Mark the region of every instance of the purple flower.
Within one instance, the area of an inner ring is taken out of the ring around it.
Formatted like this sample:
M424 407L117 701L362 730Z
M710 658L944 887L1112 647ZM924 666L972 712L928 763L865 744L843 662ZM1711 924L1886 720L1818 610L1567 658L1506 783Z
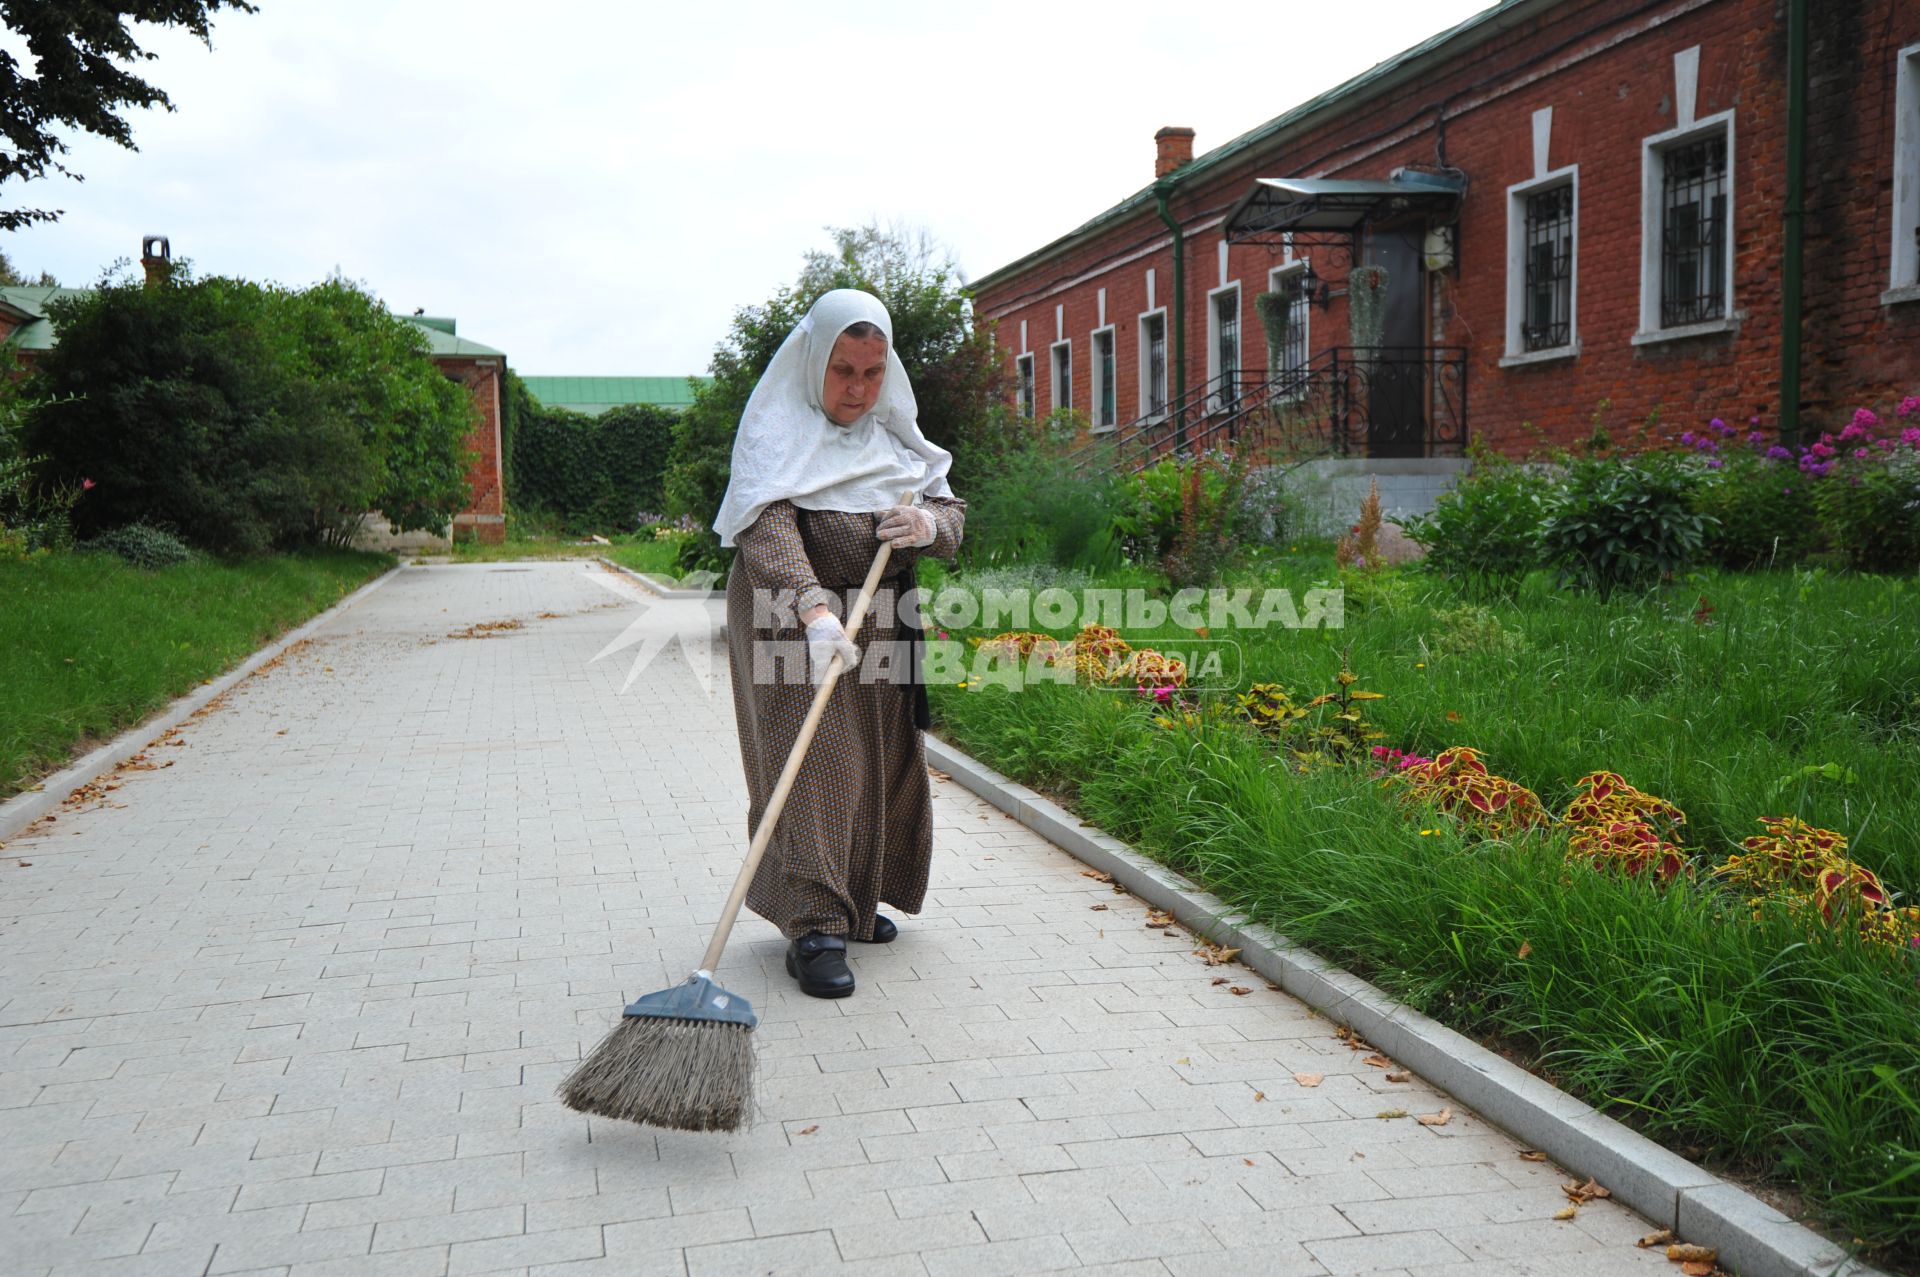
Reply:
M1757 429L1750 432L1747 437L1747 442L1756 445L1761 444L1764 440L1764 434Z
M1724 466L1724 460L1718 457L1708 458L1706 465L1710 468L1718 469Z
M1757 427L1760 425L1760 417L1756 415L1750 418L1750 425Z
M1776 444L1768 448L1764 454L1768 459L1777 460L1792 460L1793 454L1789 449L1781 445Z
M1694 445L1696 441L1696 437L1693 432L1689 430L1682 433L1680 437L1680 443L1690 446Z

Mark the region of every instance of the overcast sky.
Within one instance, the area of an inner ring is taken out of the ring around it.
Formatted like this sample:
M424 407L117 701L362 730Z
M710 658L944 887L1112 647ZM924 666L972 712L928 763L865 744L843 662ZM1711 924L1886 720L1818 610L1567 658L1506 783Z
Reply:
M1196 152L1211 148L1484 7L1488 0L1052 4L1037 0L836 6L733 0L708 5L468 0L259 0L260 12L219 17L212 51L177 32L142 29L142 44L161 55L138 72L170 94L178 110L135 115L136 153L78 134L68 160L86 179L0 187L5 203L66 209L60 222L0 237L17 268L83 286L156 232L198 270L304 286L340 269L399 311L457 316L461 334L500 348L522 374L679 374L703 372L734 311L795 278L805 250L827 246L824 228L880 221L926 228L973 278L1053 239L1151 180L1154 130L1170 123L1197 129Z

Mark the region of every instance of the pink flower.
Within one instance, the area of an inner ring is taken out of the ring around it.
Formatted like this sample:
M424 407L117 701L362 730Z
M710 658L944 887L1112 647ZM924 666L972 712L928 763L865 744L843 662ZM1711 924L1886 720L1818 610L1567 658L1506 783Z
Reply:
M937 638L940 640L946 640L950 637L947 631L942 630L937 632Z
M1169 686L1161 686L1153 690L1153 696L1156 702L1164 703L1171 699L1173 688Z
M1896 410L1898 416L1903 417L1920 414L1920 396L1907 396L1901 402Z
M83 478L82 485L82 491L86 491L91 489L96 486L95 482L89 478Z
M1877 427L1881 424L1881 420L1872 410L1863 407L1857 410L1852 419L1852 425L1864 428L1872 428Z
M1870 449L1866 447L1861 447L1854 450L1853 455L1855 459L1866 459L1870 454Z
M1817 457L1826 458L1834 456L1836 450L1825 440L1829 437L1823 436L1823 441L1813 445L1810 450L1811 454Z
M1900 438L1902 442L1916 449L1920 449L1920 427L1908 427L1902 430Z
M1839 433L1839 441L1844 442L1859 438L1870 437L1871 432L1867 427L1863 426L1857 417Z

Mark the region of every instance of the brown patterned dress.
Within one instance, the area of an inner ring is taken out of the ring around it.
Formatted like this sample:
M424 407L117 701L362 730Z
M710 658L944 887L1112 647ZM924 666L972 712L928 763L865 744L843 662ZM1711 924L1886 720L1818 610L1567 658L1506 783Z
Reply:
M905 646L918 636L900 623L896 602L913 583L911 566L922 556L950 559L961 543L965 503L956 497L927 500L938 531L931 546L894 549L887 578L856 639L864 657L861 675L843 674L830 699L745 903L793 939L812 932L870 940L877 908L884 904L910 914L922 907L929 874L933 826L929 782ZM803 510L781 500L736 536L737 554L727 587L727 635L739 739L749 796L748 835L754 834L815 694L807 675L805 635L798 617L823 600L844 621L879 547L876 514Z

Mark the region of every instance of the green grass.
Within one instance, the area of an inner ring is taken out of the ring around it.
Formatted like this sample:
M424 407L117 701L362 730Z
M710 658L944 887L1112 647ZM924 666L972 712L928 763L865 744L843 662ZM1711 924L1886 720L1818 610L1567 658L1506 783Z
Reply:
M485 544L471 541L455 542L451 559L458 563L484 563L530 559L537 560L606 557L633 570L677 574L675 559L678 542L657 540L634 533L610 538L610 544L586 543L563 536L533 536L513 538L497 544Z
M1736 902L1703 887L1667 890L1563 864L1563 834L1513 844L1464 841L1442 817L1398 808L1366 769L1294 770L1248 730L1159 730L1140 698L1072 687L932 689L942 732L1003 771L1069 800L1084 817L1197 878L1247 912L1458 1028L1524 1051L1540 1073L1653 1136L1727 1171L1796 1185L1824 1225L1878 1246L1881 1263L1920 1263L1920 960L1871 950L1850 934L1811 940L1783 918L1753 922ZM1685 808L1703 867L1721 860L1763 815L1792 812L1853 839L1852 855L1912 898L1920 886L1920 592L1910 580L1786 574L1699 577L1663 597L1600 602L1558 592L1542 577L1475 617L1447 585L1405 573L1353 582L1343 631L1245 634L1248 680L1284 682L1301 702L1331 687L1345 649L1363 687L1386 694L1365 707L1390 744L1430 755L1451 744L1474 745L1495 772L1530 786L1557 813L1584 772L1605 768ZM1266 567L1265 579L1298 588L1334 573L1321 557L1303 554ZM1803 774L1833 762L1841 781Z
M391 565L392 555L318 550L296 556L266 556L229 564L203 558L148 572L107 554L64 554L0 563L0 732L0 798L11 796L195 686L227 670L264 644L323 610Z

